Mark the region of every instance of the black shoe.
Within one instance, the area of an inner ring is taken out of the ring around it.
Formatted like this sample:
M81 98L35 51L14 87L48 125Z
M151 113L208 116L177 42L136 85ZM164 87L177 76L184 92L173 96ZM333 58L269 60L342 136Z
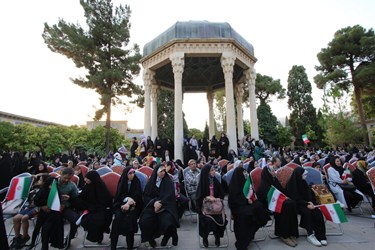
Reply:
M215 237L215 244L216 246L220 246L220 237L216 236Z
M207 238L203 238L203 244L205 248L208 248L208 238L206 237Z
M26 250L31 250L35 248L35 245L33 244L29 244L31 245L27 246Z
M161 246L166 246L169 239L169 237L165 236L164 236L161 242Z
M98 244L101 244L103 240L103 234L101 234L98 240Z
M10 246L9 245L10 249L14 248L18 248L18 247L20 244L22 240L22 236L21 233L18 237L14 237L12 240L12 242Z
M173 246L177 246L178 244L178 235L176 231L175 233L172 237L172 244Z
M68 249L70 247L71 243L71 238L68 236L67 236L64 243L64 249Z
M149 243L152 248L155 248L157 244L155 240L153 239L148 241L150 242Z

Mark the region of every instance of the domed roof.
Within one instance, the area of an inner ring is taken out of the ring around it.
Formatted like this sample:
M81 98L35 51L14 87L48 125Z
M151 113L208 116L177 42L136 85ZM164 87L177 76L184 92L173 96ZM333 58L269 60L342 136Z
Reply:
M230 25L231 24L225 22L221 23L217 22L199 21L188 21L184 22L176 22L175 24L148 43L143 47L143 58L151 54L159 48L168 43L174 40L185 39L233 39L237 41L249 53L254 56L254 50L253 46L234 30Z

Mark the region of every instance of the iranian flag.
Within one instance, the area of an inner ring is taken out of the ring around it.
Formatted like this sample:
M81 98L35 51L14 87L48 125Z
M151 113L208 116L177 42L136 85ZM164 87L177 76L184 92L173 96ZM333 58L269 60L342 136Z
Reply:
M58 191L57 187L56 180L54 180L51 187L48 197L47 204L50 209L56 211L60 211L61 207L60 204L60 200Z
M304 143L304 144L308 144L310 142L306 134L304 134L302 135L302 139Z
M348 221L340 205L341 204L335 203L331 204L329 204L319 205L317 206L321 211L327 220L338 224L346 222L348 222Z
M270 189L268 192L267 196L268 204L268 208L269 210L277 213L281 213L283 203L286 199L286 196L273 186L272 185Z
M26 199L28 196L31 184L32 184L32 177L28 176L30 177L16 177L12 179L11 185L9 189L7 197L7 201L19 199Z
M255 196L255 195L251 179L250 180L250 176L248 176L243 188L243 192L247 200L254 202L256 197Z

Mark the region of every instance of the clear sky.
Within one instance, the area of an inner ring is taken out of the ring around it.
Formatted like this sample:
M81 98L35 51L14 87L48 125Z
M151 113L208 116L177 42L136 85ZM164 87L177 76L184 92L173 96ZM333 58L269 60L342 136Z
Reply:
M240 34L253 45L258 61L255 65L257 72L281 80L282 85L286 88L289 69L294 65L304 65L313 89L314 107L319 108L322 104L322 92L316 89L313 78L316 73L314 66L319 64L316 56L332 39L335 31L345 27L358 24L367 29L375 27L375 0L369 0L239 0L224 1L220 0L190 0L186 1L170 0L136 0L118 1L114 2L129 5L132 11L131 20L131 43L138 43L143 50L143 46L178 21L203 20L214 22L227 22ZM13 0L1 2L0 27L1 34L0 45L1 71L0 111L12 113L67 125L83 124L92 117L99 104L98 96L93 90L83 89L71 82L70 78L79 76L80 72L70 60L59 54L51 52L42 39L44 21L51 25L57 23L60 18L72 23L79 23L84 26L83 10L78 0L46 0L28 1ZM189 128L203 129L208 116L206 94L185 94L183 108ZM120 109L114 108L112 120L128 120L130 128L143 128L143 110L136 108L130 113L125 113ZM273 112L278 117L284 117L290 113L285 101L274 101L270 104ZM244 108L244 118L249 119L250 109ZM142 85L142 73L135 81Z

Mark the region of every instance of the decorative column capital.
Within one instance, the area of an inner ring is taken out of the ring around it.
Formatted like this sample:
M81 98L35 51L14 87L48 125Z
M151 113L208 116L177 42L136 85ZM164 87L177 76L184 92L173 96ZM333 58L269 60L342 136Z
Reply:
M223 53L221 57L221 65L223 69L224 75L226 77L229 75L227 74L232 74L234 69L235 59L235 58L232 53Z
M185 62L184 57L184 53L182 52L177 52L173 54L172 54L169 59L171 60L172 68L173 68L173 72L175 76L180 75L181 75L182 78L182 74L184 70L184 64Z
M156 102L157 100L158 95L160 91L160 89L158 85L153 84L152 86L151 84L151 100L152 102Z
M147 88L151 86L152 82L153 81L154 81L155 72L149 69L145 69L143 73L143 78L145 89L147 86Z

